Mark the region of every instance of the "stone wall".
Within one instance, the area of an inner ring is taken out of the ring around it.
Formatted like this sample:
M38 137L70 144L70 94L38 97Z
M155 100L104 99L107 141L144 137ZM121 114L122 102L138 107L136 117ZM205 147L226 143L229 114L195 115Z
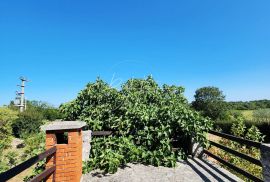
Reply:
M90 143L91 141L91 136L92 132L89 130L85 131L82 131L83 139L83 148L82 153L83 151L82 156L82 160L85 161L89 160L90 153L91 147Z

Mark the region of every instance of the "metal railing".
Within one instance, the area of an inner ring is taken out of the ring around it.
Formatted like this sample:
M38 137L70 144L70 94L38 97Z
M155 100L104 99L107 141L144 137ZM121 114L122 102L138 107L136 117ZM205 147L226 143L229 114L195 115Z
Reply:
M33 157L18 165L7 171L0 174L0 181L6 181L14 177L23 171L27 169L33 165L55 154L56 152L56 148L55 146L38 155ZM56 168L55 164L54 166L45 170L40 174L36 176L32 179L29 181L34 182L39 182L45 179L55 172Z

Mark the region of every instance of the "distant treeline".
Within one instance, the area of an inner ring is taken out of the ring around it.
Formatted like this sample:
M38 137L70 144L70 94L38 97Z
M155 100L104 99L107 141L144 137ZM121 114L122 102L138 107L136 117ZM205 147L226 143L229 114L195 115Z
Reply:
M263 109L270 108L270 100L257 100L253 101L249 101L245 102L241 101L235 102L226 102L228 103L228 107L231 109L236 110L250 110Z

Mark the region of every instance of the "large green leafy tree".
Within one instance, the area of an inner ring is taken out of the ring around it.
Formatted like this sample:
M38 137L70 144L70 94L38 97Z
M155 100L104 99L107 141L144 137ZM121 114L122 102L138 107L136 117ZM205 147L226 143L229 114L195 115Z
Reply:
M151 76L146 79L131 79L122 85L120 90L112 88L106 83L99 79L94 83L89 83L84 90L81 91L76 99L68 103L61 106L60 109L64 114L66 120L82 120L87 122L90 129L95 130L112 130L116 131L115 137L96 139L92 141L91 158L88 168L99 168L104 169L109 172L115 172L118 166L127 162L134 162L136 161L154 165L174 166L177 157L181 156L185 156L185 145L180 145L180 150L173 152L171 138L177 138L180 140L179 144L183 144L191 137L205 145L206 140L204 131L208 130L211 126L211 122L201 117L200 114L190 109L187 101L183 94L184 90L182 87L164 85L160 87Z
M225 100L225 96L219 88L215 87L204 87L197 90L196 89L195 96L195 100L192 104L192 105L196 110L201 112L204 116L207 116L215 120L219 119L223 119L225 116L226 111L227 109Z

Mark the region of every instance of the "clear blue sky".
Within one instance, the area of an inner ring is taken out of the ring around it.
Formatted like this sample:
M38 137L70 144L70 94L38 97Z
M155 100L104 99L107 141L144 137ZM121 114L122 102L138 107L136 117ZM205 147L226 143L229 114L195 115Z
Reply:
M151 74L160 84L164 83L181 85L186 88L186 95L191 101L197 88L205 86L216 86L223 90L228 100L241 100L270 99L270 0L253 1L241 0L236 1L196 0L183 1L175 0L166 1L154 0L116 0L80 1L68 0L24 1L2 0L0 6L0 105L9 103L15 96L16 86L19 82L18 77L22 75L26 76L31 80L26 89L26 98L33 100L43 100L55 105L71 100L90 81L94 81L99 76L109 82L113 79L113 87L132 77L143 77Z

